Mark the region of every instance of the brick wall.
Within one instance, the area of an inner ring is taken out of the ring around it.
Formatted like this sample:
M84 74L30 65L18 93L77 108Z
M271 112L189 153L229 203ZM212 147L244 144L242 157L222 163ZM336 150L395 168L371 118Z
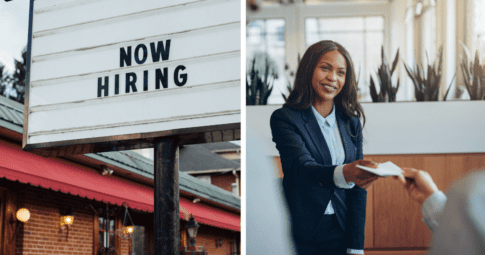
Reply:
M82 207L78 198L60 193L31 187L25 185L23 191L19 192L19 207L23 207L29 209L31 216L29 220L19 231L16 241L16 254L30 255L59 254L79 255L83 254L93 254L93 213ZM69 227L69 235L66 241L66 230L61 230L59 221L60 219L60 209L64 206L72 206L74 213L74 224Z
M15 255L40 255L55 254L78 255L93 255L94 238L98 235L94 234L95 212L89 207L90 203L96 208L101 208L105 205L99 202L24 184L4 180L0 185L14 191L18 198L17 203L19 208L28 208L31 214L29 221L21 226L15 240L16 246ZM233 245L235 236L237 239L238 251L240 251L240 233L201 224L197 238L197 245L202 246L212 255L218 254L227 255L234 251ZM130 213L136 225L144 225L148 240L144 245L148 249L153 251L153 233L152 229L153 214L131 211ZM66 241L66 232L60 229L60 209L67 207L72 207L75 219L74 224L70 225L68 238ZM130 249L131 245L129 240L118 239L119 243L118 255L131 255ZM216 247L216 240L223 240L221 247ZM120 208L120 221L124 212L124 208ZM182 220L181 225L181 231L185 231L184 224Z
M91 203L96 209L100 205L98 202L69 195L58 192L33 187L26 185L18 184L23 191L19 192L19 207L28 208L31 214L29 221L20 228L16 240L16 255L45 255L50 254L81 255L90 255L95 254L93 249L94 237L94 211L89 206ZM69 228L69 233L67 241L66 239L66 231L60 229L60 209L66 206L72 206L74 214L74 222ZM118 253L120 255L131 255L129 240L117 239L120 243Z
M211 177L211 184L212 184L223 189L228 191L232 193L232 186L231 186L235 181L235 177L231 172L223 174L222 175L214 174ZM241 193L241 179L240 172L237 172L239 181L238 180L239 188L239 196Z
M216 228L208 225L201 224L199 228L198 233L196 238L197 246L203 246L204 250L210 255L229 255L233 249L234 237L236 236L239 250L240 252L240 234L236 232L228 230ZM216 240L222 240L222 245L217 247L216 246Z
M233 172L228 172L230 173L227 173L220 175L215 174L211 176L211 184L212 184L230 192L232 192L232 188L231 184L235 182L235 176L231 173Z

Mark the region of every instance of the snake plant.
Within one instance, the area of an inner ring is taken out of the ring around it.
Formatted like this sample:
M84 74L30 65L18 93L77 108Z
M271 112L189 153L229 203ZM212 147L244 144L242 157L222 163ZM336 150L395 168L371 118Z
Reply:
M396 86L393 86L392 81L392 76L397 66L399 58L399 48L396 54L395 59L390 67L385 55L383 45L381 48L381 56L382 62L377 72L377 77L379 82L380 88L379 94L377 91L374 81L370 76L370 92L373 102L396 102L396 94L399 88L399 78Z
M465 53L466 53L464 57L460 56L460 64L462 72L464 79L465 86L470 96L470 100L485 100L485 66L481 65L480 64L478 50L475 53L474 61L469 61L470 57L470 53L467 47L462 43Z

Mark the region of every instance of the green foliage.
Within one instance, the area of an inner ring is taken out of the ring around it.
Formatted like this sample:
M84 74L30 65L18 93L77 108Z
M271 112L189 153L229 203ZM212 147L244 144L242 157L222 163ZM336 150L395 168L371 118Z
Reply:
M0 95L4 95L3 94L5 90L6 83L5 80L6 76L4 72L4 70L5 66L0 62Z
M399 88L399 78L396 86L393 86L392 81L392 76L397 66L399 58L399 48L397 52L391 68L389 65L386 58L383 46L381 46L381 57L382 61L381 65L378 69L377 73L380 87L380 90L378 94L373 78L370 76L370 91L373 102L396 102L396 94Z
M463 58L460 54L460 64L462 72L464 79L465 86L470 96L470 100L485 100L485 69L484 71L485 66L480 65L479 61L479 57L478 50L475 52L475 56L474 61L469 61L470 57L470 53L467 47L462 43L462 45L466 54Z
M15 70L13 74L13 82L12 86L17 92L17 97L12 99L19 102L23 104L24 103L25 91L26 68L27 59L26 54L27 54L26 49L27 48L24 48L22 52L22 57L23 61L22 62L15 60Z
M256 56L252 62L251 69L246 80L246 105L266 105L269 97L273 89L273 85L274 81L277 77L275 73L271 72L270 63L267 56L265 59L265 63L264 72L261 76L259 70L255 69L256 63Z
M443 74L442 73L443 47L441 46L438 52L437 60L430 66L428 55L427 56L428 64L426 65L428 69L424 69L423 64L415 66L414 71L404 63L406 71L408 75L411 79L414 85L415 91L415 95L416 101L439 101L439 94L441 79ZM448 88L443 100L445 100L451 87L453 80Z
M14 60L15 62L15 69L13 73L14 74L10 74L5 71L5 66L0 62L0 95L5 96L12 100L16 101L23 104L24 103L25 91L26 66L26 55L27 53L26 48L23 48L22 55L23 61ZM5 95L5 92L8 86L15 91L16 96L12 96L11 94Z

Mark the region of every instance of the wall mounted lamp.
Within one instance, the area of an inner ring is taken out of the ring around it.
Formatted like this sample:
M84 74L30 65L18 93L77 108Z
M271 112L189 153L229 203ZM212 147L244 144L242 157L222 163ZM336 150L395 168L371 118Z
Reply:
M66 230L66 242L68 239L69 229L70 225L72 225L74 221L74 217L72 208L68 208L70 209L65 209L61 211L60 215L60 225L62 232L65 228Z
M122 204L125 208L125 213L122 227L121 229L117 229L116 232L122 239L131 239L133 234L135 230L133 222L130 215L128 211L128 205L126 202ZM127 215L130 221L129 223L125 220L127 220Z
M192 214L191 214L190 218L186 225L186 228L189 235L189 246L194 246L196 245L196 241L195 239L197 235L197 231L199 227L199 226L198 222L196 222Z
M114 171L105 166L103 166L101 173L103 176L112 175Z
M16 213L15 215L16 219L14 221L13 216L13 214L11 220L8 222L11 224L17 223L17 226L12 237L12 238L9 243L11 243L15 238L18 230L20 226L20 223L24 223L28 221L30 218L30 212L28 209L24 208L20 208Z
M216 248L219 247L221 247L224 241L222 240L224 239L217 239L215 240L216 244Z

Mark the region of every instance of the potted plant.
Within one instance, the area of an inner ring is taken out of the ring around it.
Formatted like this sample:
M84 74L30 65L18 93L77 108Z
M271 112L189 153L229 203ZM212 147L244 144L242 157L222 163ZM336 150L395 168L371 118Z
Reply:
M381 56L382 62L380 67L378 68L377 75L380 87L379 93L377 93L376 87L373 79L370 76L370 92L373 102L396 102L396 94L399 88L399 78L396 86L393 86L392 81L392 76L397 66L398 61L399 57L399 49L398 49L394 60L391 67L387 62L383 46L381 48Z
M465 86L470 96L470 100L485 100L485 66L480 65L479 59L478 50L475 52L475 56L474 61L469 61L470 57L470 53L467 47L462 43L465 52L465 56L463 58L460 54L460 64L462 72L464 79Z
M246 105L266 105L269 97L273 89L273 84L275 79L277 79L277 72L269 58L266 54L256 54L252 62L251 68L248 74L246 82ZM260 66L258 62L262 62L260 61L264 61L264 66Z
M426 52L427 62L426 69L424 69L423 64L416 64L414 71L404 63L405 68L408 75L411 79L414 85L415 91L415 95L416 101L439 101L439 93L442 74L443 47L441 46L438 52L438 55L435 62L430 65L428 55ZM447 96L449 92L454 79L454 77L447 90L443 99L445 102Z

